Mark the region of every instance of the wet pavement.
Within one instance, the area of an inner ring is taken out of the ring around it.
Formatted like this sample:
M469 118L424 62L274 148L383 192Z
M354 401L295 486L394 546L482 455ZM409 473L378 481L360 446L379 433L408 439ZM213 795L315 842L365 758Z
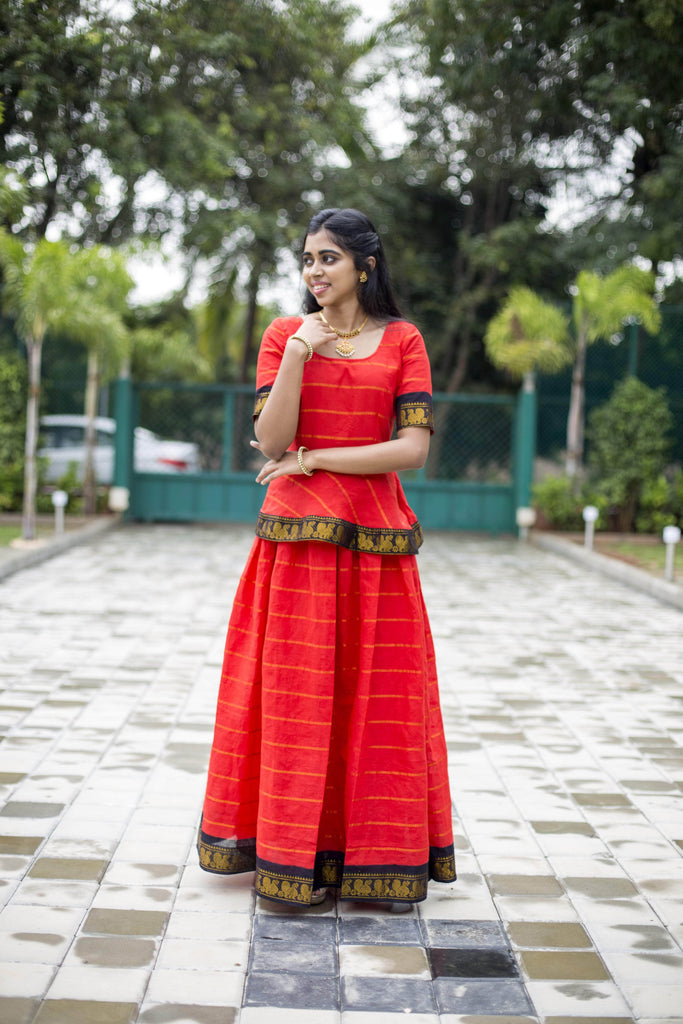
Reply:
M453 886L431 883L429 899L405 916L329 898L322 906L298 913L254 897L249 874L222 879L199 871L194 850L227 616L253 531L242 527L133 526L117 530L7 579L0 587L0 874L0 1021L6 1024L382 1024L409 1019L420 1024L683 1022L683 614L556 556L515 542L442 535L429 536L418 559L436 643L451 772L459 879Z

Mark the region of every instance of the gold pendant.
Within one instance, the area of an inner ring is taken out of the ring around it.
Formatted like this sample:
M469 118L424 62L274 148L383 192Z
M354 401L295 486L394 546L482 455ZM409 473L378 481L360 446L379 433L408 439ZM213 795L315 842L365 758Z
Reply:
M340 356L344 358L349 358L354 354L355 348L348 339L343 339L335 348L335 352Z

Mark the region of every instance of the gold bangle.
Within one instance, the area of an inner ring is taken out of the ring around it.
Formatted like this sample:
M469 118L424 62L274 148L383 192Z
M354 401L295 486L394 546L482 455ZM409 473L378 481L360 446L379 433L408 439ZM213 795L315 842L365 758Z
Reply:
M295 335L290 336L290 340L297 340L303 343L306 347L308 351L308 355L304 361L307 362L313 357L313 349L311 343L307 339L295 334Z
M300 468L303 474L310 477L314 475L314 471L309 469L304 465L303 458L303 453L309 451L309 449L302 445L298 450L297 456L297 460Z

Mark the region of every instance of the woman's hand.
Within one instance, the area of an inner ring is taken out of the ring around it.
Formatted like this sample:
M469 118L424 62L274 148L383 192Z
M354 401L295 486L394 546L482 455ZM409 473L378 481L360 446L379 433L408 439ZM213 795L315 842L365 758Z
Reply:
M261 469L256 478L256 482L266 486L269 483L274 479L281 476L290 475L302 475L296 452L287 451L277 460L269 459ZM257 449L263 454L262 445L257 441L250 441L251 446Z
M321 320L320 313L316 312L305 316L301 325L294 333L294 337L298 336L302 338L306 338L314 351L318 351L329 342L334 340L336 344L338 337L335 332ZM287 345L292 344L297 347L297 352L303 344L299 341L288 339Z

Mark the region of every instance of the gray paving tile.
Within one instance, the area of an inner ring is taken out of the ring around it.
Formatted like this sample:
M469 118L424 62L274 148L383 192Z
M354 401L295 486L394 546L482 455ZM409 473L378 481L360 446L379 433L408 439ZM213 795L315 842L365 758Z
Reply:
M342 989L342 1011L360 1010L389 1013L433 1013L436 1008L431 982L415 979L360 977L347 976L341 979Z
M304 974L310 975L335 976L338 972L338 962L336 944L332 936L328 942L314 944L303 942L299 939L293 940L257 938L252 941L249 970L252 972Z
M368 945L376 944L395 945L420 945L422 941L418 921L414 919L394 919L386 917L345 917L339 919L339 936L341 944Z
M430 918L421 920L421 925L425 946L439 948L462 948L466 949L493 948L498 949L508 946L507 936L499 921L470 921L442 920Z
M534 1012L524 987L520 982L511 980L473 980L458 978L438 978L433 982L439 1013L491 1015L525 1014Z
M335 942L337 921L333 918L314 917L297 915L284 915L254 914L254 937L277 940L283 940L289 943L296 942L310 943L323 942Z
M243 1006L255 1006L325 1010L339 1010L339 980L335 977L323 977L306 974L279 974L256 973L248 975Z
M511 951L503 949L465 949L461 948L439 949L428 949L429 961L433 978L445 977L478 978L494 978L519 977L519 972L515 958Z

